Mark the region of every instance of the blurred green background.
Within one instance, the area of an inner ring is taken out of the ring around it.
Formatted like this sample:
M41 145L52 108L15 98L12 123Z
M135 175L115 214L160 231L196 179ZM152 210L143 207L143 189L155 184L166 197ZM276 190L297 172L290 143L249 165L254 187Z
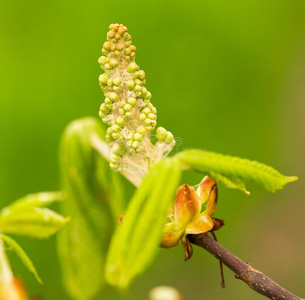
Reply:
M296 294L305 297L305 238L303 221L305 208L304 195L304 161L305 141L304 137L305 89L305 0L194 1L160 1L127 0L105 1L34 1L0 0L0 111L1 145L0 202L2 207L26 193L59 189L58 145L62 131L69 122L84 115L97 116L103 96L98 83L100 71L97 61L110 23L122 23L127 26L137 48L137 62L147 75L147 87L153 95L152 101L158 110L158 124L165 127L183 140L175 152L191 146L257 160L275 167L286 175L298 175L300 179L274 195L250 185L252 196L246 196L240 192L219 187L219 204L216 216L225 220L227 225L217 234L220 242L234 253ZM221 290L218 262L202 249L195 248L193 258L185 264L181 247L162 251L149 271L139 278L125 295L120 295L112 288L106 287L98 299L148 299L148 290L157 285L171 285L179 289L186 299L222 299L247 300L263 298L235 279L231 271L225 270L227 288ZM41 295L45 300L68 299L62 284L54 237L46 242L17 238L33 260L44 282L41 287L12 254L11 258L15 273L23 279L31 295ZM188 173L183 180L194 185L200 180L199 174Z

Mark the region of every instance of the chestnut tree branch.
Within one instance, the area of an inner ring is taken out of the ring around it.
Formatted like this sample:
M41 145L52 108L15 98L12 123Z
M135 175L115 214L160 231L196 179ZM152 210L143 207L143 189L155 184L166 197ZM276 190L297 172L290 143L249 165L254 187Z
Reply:
M304 300L285 289L265 275L261 272L253 268L247 263L244 262L214 240L207 234L198 234L196 235L188 235L190 242L196 245L205 249L235 273L235 277L245 282L250 288L259 293L271 299L276 300Z

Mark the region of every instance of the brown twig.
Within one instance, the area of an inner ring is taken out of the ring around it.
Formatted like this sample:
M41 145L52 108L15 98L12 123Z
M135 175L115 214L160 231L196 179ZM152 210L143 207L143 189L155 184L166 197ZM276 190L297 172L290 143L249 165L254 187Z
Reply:
M221 287L224 288L225 288L225 282L223 269L223 265L222 261L219 261L220 265L221 281ZM218 241L216 235L214 231L210 231L211 234L213 238L217 243Z
M285 289L276 283L261 272L253 268L247 263L245 263L222 246L218 242L214 240L207 234L199 234L197 235L189 235L188 237L191 243L205 249L235 273L235 277L245 282L250 288L263 295L271 299L276 300L305 300L298 297Z

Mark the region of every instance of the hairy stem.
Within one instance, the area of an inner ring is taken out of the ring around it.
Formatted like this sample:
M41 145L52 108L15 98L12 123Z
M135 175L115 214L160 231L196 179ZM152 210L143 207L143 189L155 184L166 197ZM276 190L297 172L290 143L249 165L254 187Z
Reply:
M13 276L6 257L4 248L2 240L0 238L0 299L4 299L3 298L5 295L7 300L7 298L11 292L10 287L13 281Z
M3 243L1 239L0 242L0 276L1 282L8 282L12 280L13 278L12 273L9 266L4 250Z
M259 293L271 299L276 300L305 300L288 291L259 271L253 268L247 263L244 262L214 240L207 234L199 234L197 235L188 235L189 239L193 244L203 248L213 255L215 257L224 264L236 274L235 277L245 282L250 288Z

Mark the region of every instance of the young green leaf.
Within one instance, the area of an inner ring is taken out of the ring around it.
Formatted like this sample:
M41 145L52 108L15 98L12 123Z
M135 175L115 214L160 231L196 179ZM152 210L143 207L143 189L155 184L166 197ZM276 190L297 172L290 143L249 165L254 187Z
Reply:
M57 236L57 246L61 265L64 284L72 299L85 300L93 299L104 284L104 269L103 271L105 251L102 247L107 243L102 232L100 238L87 222L89 221L82 215L82 213L75 204L73 206L72 201L67 199L69 204L70 204L68 209L72 218L70 222L61 230Z
M37 272L32 262L28 256L25 252L17 242L11 238L7 236L2 234L1 237L1 239L11 248L8 250L13 250L27 268L35 277L37 281L41 284L42 284L42 281Z
M61 141L60 153L62 177L62 187L66 199L60 203L61 213L71 216L71 221L59 232L57 246L63 274L63 282L68 292L73 299L80 300L87 300L94 299L104 284L104 265L105 255L114 224L124 211L123 198L123 187L120 181L120 175L111 170L108 162L92 147L92 141L102 141L106 132L101 123L93 118L84 118L73 122L66 128Z
M59 230L62 226L66 224L68 220L62 216L46 208L28 207L24 209L8 210L4 210L0 217L0 228L3 233L10 233L20 235L24 235L36 238L46 238L50 236Z
M129 205L125 216L120 226L118 226L112 240L106 262L106 278L109 283L122 289L127 287L133 278L143 272L148 266L157 252L161 239L163 225L164 225L168 208L173 198L179 182L181 170L180 169L180 163L174 159L167 159L159 162L152 167L150 171L133 197Z
M39 192L41 193L29 194L17 200L8 206L3 209L3 214L5 214L5 210L6 211L10 210L11 211L19 209L23 209L31 207L44 207L49 205L57 201L61 201L63 198L63 194L60 192Z
M251 180L263 186L267 190L273 192L283 188L283 186L298 179L296 176L288 177L283 175L271 167L258 162L231 156L195 149L190 149L177 154L176 157L182 162L184 169L192 169L206 174L217 181L221 182L229 188L236 188L247 192L245 188L245 182Z

